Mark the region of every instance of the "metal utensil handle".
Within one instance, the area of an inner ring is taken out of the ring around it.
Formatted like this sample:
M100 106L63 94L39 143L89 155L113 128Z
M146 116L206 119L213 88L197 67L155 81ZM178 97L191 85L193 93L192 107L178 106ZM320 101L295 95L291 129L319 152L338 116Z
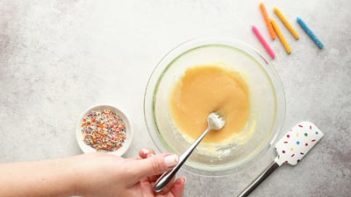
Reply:
M162 174L160 178L156 181L154 188L155 192L161 192L163 189L172 179L179 170L181 167L197 146L202 140L210 130L208 127L201 135L202 136L198 137L194 143L180 156L178 164L171 170Z
M246 197L261 183L273 172L280 166L275 162L273 161L256 179L237 196L240 197Z

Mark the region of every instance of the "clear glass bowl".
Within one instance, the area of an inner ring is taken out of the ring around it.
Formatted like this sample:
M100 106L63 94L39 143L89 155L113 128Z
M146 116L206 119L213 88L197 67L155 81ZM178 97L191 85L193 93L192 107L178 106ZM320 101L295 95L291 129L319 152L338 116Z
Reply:
M229 69L239 72L244 78L249 86L250 96L250 113L248 123L233 142L224 146L217 146L214 144L201 144L188 160L185 165L186 169L200 175L218 176L230 174L238 170L246 168L248 163L252 161L259 156L267 153L281 128L285 117L285 100L283 88L280 80L273 67L262 55L252 48L241 42L225 39L209 38L211 39L200 39L188 41L181 44L166 54L154 70L147 84L144 101L144 113L148 131L154 143L161 152L171 152L181 154L191 145L180 132L173 121L170 113L169 100L173 87L183 75L188 68L193 66L214 64ZM215 151L210 154L205 153L209 148Z

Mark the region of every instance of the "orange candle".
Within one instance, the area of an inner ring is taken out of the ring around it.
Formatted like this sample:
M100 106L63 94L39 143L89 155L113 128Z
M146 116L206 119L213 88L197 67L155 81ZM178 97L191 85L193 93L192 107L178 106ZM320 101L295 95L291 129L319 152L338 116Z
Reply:
M259 6L261 12L266 25L270 35L273 40L275 40L276 36L275 31L274 31L272 26L271 21L268 14L264 4L262 3L260 3Z

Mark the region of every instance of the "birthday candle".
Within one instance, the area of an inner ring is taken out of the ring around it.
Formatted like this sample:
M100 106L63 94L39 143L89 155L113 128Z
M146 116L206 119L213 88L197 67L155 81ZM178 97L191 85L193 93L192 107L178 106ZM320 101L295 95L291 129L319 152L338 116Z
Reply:
M284 47L286 52L288 53L286 54L290 54L292 50L290 46L285 38L276 22L272 19L271 21L273 28L277 35L280 41Z
M260 3L259 6L261 12L266 25L270 35L273 40L275 40L276 36L276 35L273 29L272 25L270 21L270 19L268 15L267 11L263 3Z
M252 26L252 30L255 35L260 42L262 44L266 51L273 60L275 58L275 54L273 50L264 38L260 32L257 28L258 27Z
M323 49L324 47L323 43L322 43L312 31L307 25L301 18L297 17L297 22L306 33L311 39L318 47L319 49Z
M282 22L284 25L295 39L296 40L300 39L299 38L299 34L298 33L289 22L279 8L275 7L274 10L274 12Z

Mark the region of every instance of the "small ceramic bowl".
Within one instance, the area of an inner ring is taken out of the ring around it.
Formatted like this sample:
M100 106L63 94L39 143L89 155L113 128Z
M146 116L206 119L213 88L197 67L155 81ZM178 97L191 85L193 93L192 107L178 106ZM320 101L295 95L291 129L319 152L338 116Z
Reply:
M118 150L109 152L107 151L105 152L110 153L119 156L121 156L127 151L131 144L134 134L130 121L127 115L119 109L113 106L109 105L97 105L92 107L91 107L87 110L80 116L79 121L76 128L76 139L81 150L85 153L97 152L97 150L92 147L88 145L84 142L83 137L81 130L81 126L82 120L85 115L91 111L102 111L107 109L112 111L119 115L125 124L126 128L126 139L123 143L122 148L121 146Z

